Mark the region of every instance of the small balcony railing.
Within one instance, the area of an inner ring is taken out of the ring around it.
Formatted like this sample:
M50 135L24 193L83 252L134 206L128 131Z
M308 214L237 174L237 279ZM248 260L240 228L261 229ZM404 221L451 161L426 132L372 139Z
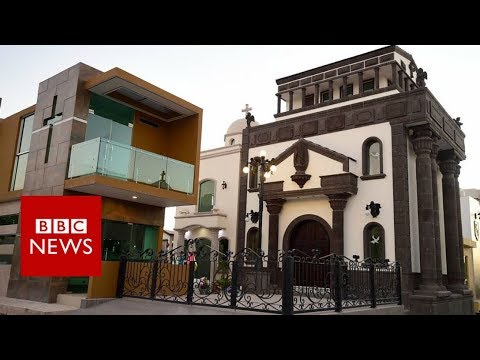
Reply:
M193 194L194 165L170 158L104 138L95 138L72 146L68 175L68 179L91 174L97 174L128 181L144 184L155 187L189 194Z

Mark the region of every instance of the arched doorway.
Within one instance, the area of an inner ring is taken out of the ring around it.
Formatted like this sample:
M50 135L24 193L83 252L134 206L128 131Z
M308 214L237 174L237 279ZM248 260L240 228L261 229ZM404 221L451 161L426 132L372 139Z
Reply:
M303 215L292 221L285 232L283 243L283 249L288 250L297 249L300 256L313 256L312 250L318 250L320 257L326 256L330 254L330 239L333 239L333 232L329 224L323 219L315 215ZM306 286L327 287L331 287L329 275L330 270L328 265L314 264L307 262L299 261L295 261L294 268L294 282L295 286Z
M229 247L229 242L227 238L223 238L219 239L219 251L221 254L220 259L225 261L228 255Z
M196 278L201 278L203 277L210 278L210 265L211 241L206 238L198 238L196 242L196 258L198 266L194 276Z
M330 239L332 236L332 231L326 220L314 215L303 215L292 221L285 233L284 242L284 249L287 250L296 249L308 255L312 255L312 250L319 250L319 256L325 256L330 254Z

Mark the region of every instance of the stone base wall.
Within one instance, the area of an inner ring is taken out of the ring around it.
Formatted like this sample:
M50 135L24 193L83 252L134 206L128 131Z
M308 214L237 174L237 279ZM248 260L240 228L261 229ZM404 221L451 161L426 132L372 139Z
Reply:
M6 296L7 292L9 277L10 277L10 273L11 265L0 265L0 297L2 297Z

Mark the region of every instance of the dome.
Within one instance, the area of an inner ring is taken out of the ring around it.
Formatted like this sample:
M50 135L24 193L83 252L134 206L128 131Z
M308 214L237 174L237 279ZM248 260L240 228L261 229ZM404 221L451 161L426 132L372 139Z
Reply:
M247 122L245 118L241 118L241 119L236 120L233 122L231 124L228 128L227 132L226 132L225 136L235 134L242 133L243 129L247 127ZM260 124L256 121L255 121L251 123L251 127L257 126Z

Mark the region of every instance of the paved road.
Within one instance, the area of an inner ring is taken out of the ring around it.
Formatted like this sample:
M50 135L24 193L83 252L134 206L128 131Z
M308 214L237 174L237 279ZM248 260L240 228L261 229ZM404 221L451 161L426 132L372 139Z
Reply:
M63 315L270 315L270 313L240 310L234 310L227 308L222 308L183 304L132 298L117 299L95 306L85 309L80 309L72 311L65 311L58 314ZM404 315L403 307L394 305L380 306L376 309L365 308L347 309L340 313L336 313L332 311L309 313L307 315Z
M63 315L257 315L261 314L264 315L267 313L239 310L234 310L226 308L220 308L194 305L190 305L148 300L144 299L128 298L117 299L89 308L60 313Z

